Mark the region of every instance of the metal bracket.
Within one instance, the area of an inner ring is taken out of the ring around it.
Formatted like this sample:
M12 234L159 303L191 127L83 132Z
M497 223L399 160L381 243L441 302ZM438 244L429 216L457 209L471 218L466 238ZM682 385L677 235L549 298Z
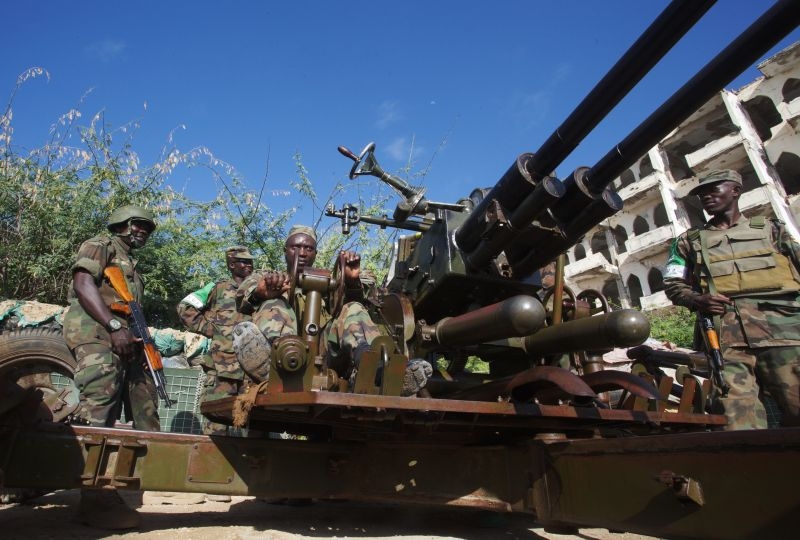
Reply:
M671 471L665 470L655 477L656 480L670 487L681 502L690 502L702 507L705 503L701 484L697 481L691 478L681 475L676 474Z
M137 489L141 481L134 473L137 457L137 450L146 448L146 444L142 443L138 439L129 437L113 438L106 436L95 438L88 438L83 442L86 449L86 459L81 481L83 486L92 486L97 487L108 486L119 488Z

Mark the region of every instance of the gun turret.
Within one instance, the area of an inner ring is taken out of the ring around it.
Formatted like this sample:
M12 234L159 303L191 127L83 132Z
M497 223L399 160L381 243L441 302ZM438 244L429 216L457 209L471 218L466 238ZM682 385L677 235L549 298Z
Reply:
M583 350L584 358L608 349L640 345L649 335L649 324L642 315L632 311L598 314L590 309L586 320L558 320L561 309L532 308L509 315L512 298L524 298L526 303L537 302L542 288L540 269L557 259L593 228L623 208L622 198L610 187L611 182L797 25L797 3L780 0L593 166L580 167L561 180L554 171L590 131L608 114L712 5L713 1L673 1L537 151L521 153L491 188L476 188L465 198L454 204L429 201L422 187L413 186L384 170L377 162L374 143L369 143L358 156L342 146L338 150L354 162L349 176L375 175L402 196L391 218L360 215L355 207L329 208L326 214L341 219L344 234L357 222L415 231L397 240L396 254L386 287L389 294L405 299L401 310L393 299L392 317L383 314L395 331L398 350L421 354L465 354L544 361L542 357ZM574 319L580 319L586 309L572 309ZM546 324L541 324L538 313L545 313ZM497 349L512 351L497 356ZM526 336L518 331L524 325ZM572 299L573 308L581 303Z

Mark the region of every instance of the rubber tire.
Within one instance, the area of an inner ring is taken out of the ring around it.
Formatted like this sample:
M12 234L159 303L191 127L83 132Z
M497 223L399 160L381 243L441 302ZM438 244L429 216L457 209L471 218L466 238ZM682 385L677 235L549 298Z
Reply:
M26 328L6 333L0 334L0 378L9 371L26 363L34 362L48 364L54 371L70 378L74 377L76 363L64 339L60 329L42 327L40 328Z
M26 424L40 420L55 420L56 418L44 401L60 391L53 386L52 373L57 373L69 379L74 379L76 364L59 328L40 327L22 329L0 335L0 392L5 395L0 395L0 422L13 425Z

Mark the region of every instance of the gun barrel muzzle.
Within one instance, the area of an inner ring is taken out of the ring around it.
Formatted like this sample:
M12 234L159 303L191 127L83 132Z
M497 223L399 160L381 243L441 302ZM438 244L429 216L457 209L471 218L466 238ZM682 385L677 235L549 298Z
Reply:
M650 327L648 320L640 311L627 309L574 320L548 327L526 337L523 341L523 349L529 354L538 356L566 352L610 350L616 347L629 347L640 345L649 337Z
M525 295L518 295L502 301L483 307L459 316L446 318L431 326L425 326L422 330L423 334L438 344L448 346L460 346L478 344L505 338L525 336L534 332L544 324L546 313L539 299Z

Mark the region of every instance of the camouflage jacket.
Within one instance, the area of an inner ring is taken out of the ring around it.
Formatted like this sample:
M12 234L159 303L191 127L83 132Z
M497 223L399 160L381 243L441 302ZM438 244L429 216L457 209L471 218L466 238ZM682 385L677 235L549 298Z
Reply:
M103 272L106 267L115 265L121 268L135 301L141 302L145 284L136 269L137 262L131 255L129 247L116 236L99 235L84 242L79 249L71 271L84 270L92 276L105 303L109 305L113 302L123 302L105 278ZM69 309L64 314L63 334L69 347L74 348L82 344L99 343L111 346L110 336L105 326L106 321L100 322L93 319L81 306L75 293L73 284L71 283L68 294ZM128 327L127 319L115 315L124 327Z
M178 315L189 331L204 335L212 339L210 351L218 376L241 381L244 377L244 373L236 358L233 348L233 327L240 322L250 320L249 316L237 312L236 305L236 297L239 286L233 279L218 281L210 292L205 306L201 310L183 301L178 305Z
M734 297L734 304L720 319L720 340L724 346L757 348L777 346L800 346L800 296L793 294L772 295L762 294ZM694 265L702 263L702 256L694 250L687 231L673 241L664 276L665 292L673 304L692 309L693 297L700 295L700 285L695 282ZM767 220L771 224L774 249L788 257L800 272L800 245L786 234L782 222L775 220ZM742 217L738 223L746 222L748 218ZM706 223L705 228L715 229Z
M268 270L260 270L254 272L244 280L239 288L237 295L236 305L239 311L243 314L251 315L257 311L263 302L253 299L252 294L265 274L268 273ZM298 286L295 291L295 297L293 302L289 301L288 293L283 293L282 298L288 307L292 307L298 320L301 319L305 305L305 296ZM321 307L320 322L320 327L324 327L332 319L331 315L328 311L325 301L323 299Z

